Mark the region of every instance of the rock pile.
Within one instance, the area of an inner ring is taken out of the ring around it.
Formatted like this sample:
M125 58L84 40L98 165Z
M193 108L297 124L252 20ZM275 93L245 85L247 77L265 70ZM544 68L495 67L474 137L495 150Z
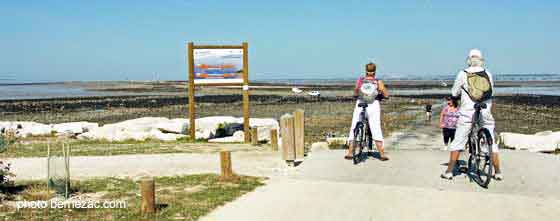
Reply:
M548 131L543 131L545 132L540 132L533 135L504 132L500 134L501 141L504 146L511 148L523 150L527 150L533 152L541 152L554 151L558 148L560 148L560 131L556 132Z
M73 137L83 140L98 140L117 141L134 140L141 141L149 139L168 141L173 141L185 137L189 129L189 120L184 118L170 119L162 117L144 117L125 121L117 123L100 126L96 123L86 122L73 122L57 124L45 124L33 122L16 121L10 122L4 122L0 121L0 133L8 130L15 131L16 137L41 136L49 136L53 135L60 136ZM232 123L243 123L243 118L237 118L229 116L215 116L196 119L196 139L209 139L209 142L244 142L244 135L242 131L236 131L232 136L220 138L215 138L216 132L221 125ZM279 129L279 124L275 119L267 118L252 118L250 121L250 127L258 127L259 141L270 141L270 129Z

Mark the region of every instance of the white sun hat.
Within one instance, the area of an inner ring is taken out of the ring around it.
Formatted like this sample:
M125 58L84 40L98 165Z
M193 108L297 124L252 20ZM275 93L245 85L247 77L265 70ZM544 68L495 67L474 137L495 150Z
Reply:
M469 52L468 58L469 57L474 57L483 58L481 51L478 49L471 49Z

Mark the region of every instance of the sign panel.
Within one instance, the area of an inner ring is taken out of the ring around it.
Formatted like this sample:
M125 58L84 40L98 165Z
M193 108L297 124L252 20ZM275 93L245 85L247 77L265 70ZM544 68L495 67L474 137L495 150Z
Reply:
M243 49L194 49L194 84L225 84L236 83L243 84Z

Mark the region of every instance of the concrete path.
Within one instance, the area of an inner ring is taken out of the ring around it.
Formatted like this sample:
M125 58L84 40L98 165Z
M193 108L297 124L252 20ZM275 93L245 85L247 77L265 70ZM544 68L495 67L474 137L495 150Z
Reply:
M448 218L454 220L472 220L473 216L491 220L556 220L560 215L560 156L525 152L503 151L502 155L505 180L501 182L493 181L488 189L483 189L463 175L457 176L453 181L441 180L438 175L446 168L442 164L447 158L447 152L433 151L404 150L389 152L391 160L386 162L370 159L362 164L356 165L342 159L344 151L327 151L312 154L299 168L288 176L272 178L267 186L262 187L215 211L202 220L276 220L280 221L295 220L444 220Z
M279 180L245 195L234 202L226 205L200 220L206 221L223 220L234 220L255 221L259 220L276 221L305 220L337 221L346 220L492 220L557 220L560 215L560 200L554 199L545 199L515 195L499 194L480 192L448 191L431 188L424 188L344 182L335 182L319 180Z
M298 168L284 177L273 177L268 184L214 211L202 219L207 221L224 220L264 220L275 221L304 220L476 220L558 220L560 216L560 155L553 155L505 150L501 151L502 169L506 178L503 182L492 181L488 189L482 188L475 183L470 181L466 175L458 175L451 181L440 179L439 174L445 170L449 152L440 150L443 144L440 132L435 125L437 118L429 124L419 120L415 129L396 133L386 140L390 161L382 162L371 158L357 165L343 159L344 150L312 152Z

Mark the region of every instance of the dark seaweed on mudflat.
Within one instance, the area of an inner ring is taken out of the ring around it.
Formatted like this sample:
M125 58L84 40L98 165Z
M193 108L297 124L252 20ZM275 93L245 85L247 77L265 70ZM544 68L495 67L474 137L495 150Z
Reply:
M152 108L161 107L165 105L188 105L188 97L166 96L121 96L119 97L91 97L69 98L36 99L20 100L10 100L0 101L0 113L14 113L23 112L27 113L46 112L68 111L75 110L101 110L114 107L137 108ZM297 96L259 95L250 95L250 102L254 102L258 105L285 103L331 102L339 101L341 102L354 100L353 98L340 96L336 97L319 97ZM242 101L242 95L205 95L195 97L196 103L234 103Z
M531 95L522 94L518 95L503 95L495 96L493 99L494 102L504 104L513 104L522 105L537 106L556 107L560 107L560 96L546 95ZM424 95L399 95L398 97L408 98L425 99L442 99L450 95L438 94L428 94Z

